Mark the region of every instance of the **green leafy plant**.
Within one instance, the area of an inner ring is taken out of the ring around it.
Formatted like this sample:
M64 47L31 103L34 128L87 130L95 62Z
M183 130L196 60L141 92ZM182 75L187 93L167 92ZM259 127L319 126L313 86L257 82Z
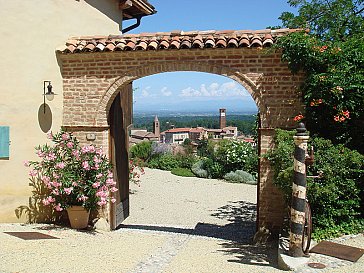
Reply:
M360 232L361 223L364 210L364 201L363 197L364 187L364 156L356 151L348 149L343 144L335 145L329 140L321 138L313 137L309 144L315 146L315 161L313 165L309 167L307 171L308 175L316 175L320 172L323 172L323 176L315 179L307 178L307 196L312 208L314 229L314 235L317 238L327 238L334 234L339 235L353 232L355 226L355 232ZM291 203L293 176L293 158L294 146L293 139L294 131L276 130L275 139L275 147L271 152L266 155L273 167L275 172L274 182L282 191L286 199L287 205ZM350 223L356 223L350 227Z

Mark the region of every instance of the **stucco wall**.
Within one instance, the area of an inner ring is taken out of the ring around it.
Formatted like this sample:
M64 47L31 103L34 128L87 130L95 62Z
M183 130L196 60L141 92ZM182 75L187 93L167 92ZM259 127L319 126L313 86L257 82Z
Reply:
M46 133L42 131L37 113L40 109L40 116L51 122L51 130L55 131L59 130L62 120L63 96L62 78L55 52L56 47L60 46L71 36L98 35L120 34L121 14L118 10L116 0L95 1L87 0L34 0L30 1L16 0L0 0L0 34L2 38L0 45L1 58L0 65L1 78L0 85L0 126L10 126L10 160L0 160L0 222L10 222L25 221L15 217L14 210L21 205L27 205L31 190L28 186L28 169L23 166L23 160L35 160L34 147L46 142ZM53 101L47 103L50 108L51 114L43 115L43 80L51 80L54 92L58 94ZM44 130L47 126L43 122Z

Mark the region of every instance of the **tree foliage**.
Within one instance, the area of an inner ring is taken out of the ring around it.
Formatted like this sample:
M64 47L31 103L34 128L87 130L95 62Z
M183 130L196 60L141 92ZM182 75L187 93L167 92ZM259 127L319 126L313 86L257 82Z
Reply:
M296 17L292 12L283 12L279 18L281 19L284 26L290 28L298 28L309 29L311 33L316 35L318 38L323 40L342 41L351 36L358 34L362 34L364 31L363 15L364 7L364 0L313 0L309 1L305 0L289 0L288 3L293 7L299 8L299 13Z
M311 133L330 139L335 143L342 143L363 153L364 149L363 137L364 133L364 38L362 34L364 27L363 11L364 7L363 0L354 1L348 0L329 0L325 1L319 0L308 1L302 0L289 0L291 6L298 7L299 11L297 16L287 12L283 13L280 18L285 27L310 27L310 33L302 32L295 32L278 40L277 46L282 50L282 59L287 62L292 72L303 71L306 75L306 79L302 87L303 95L303 100L306 106L306 124Z

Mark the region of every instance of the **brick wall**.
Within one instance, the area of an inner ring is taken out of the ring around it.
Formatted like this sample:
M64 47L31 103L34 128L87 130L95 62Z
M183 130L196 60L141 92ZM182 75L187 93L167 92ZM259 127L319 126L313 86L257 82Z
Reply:
M63 117L63 125L69 130L74 131L81 141L87 141L85 137L87 132L96 132L97 136L95 143L108 147L108 113L113 100L120 91L134 80L153 74L176 71L191 71L212 73L229 77L243 85L255 100L261 115L261 127L268 130L261 130L261 152L264 153L272 144L272 128L290 128L294 126L293 117L304 110L299 87L303 80L303 75L292 75L286 64L280 61L280 52L268 51L257 48L226 48L219 49L166 50L162 51L129 51L94 53L59 54L63 79L64 108ZM273 227L280 226L282 217L282 196L274 186L272 182L272 171L266 159L261 159L260 165L259 200L258 208L259 212L258 224Z

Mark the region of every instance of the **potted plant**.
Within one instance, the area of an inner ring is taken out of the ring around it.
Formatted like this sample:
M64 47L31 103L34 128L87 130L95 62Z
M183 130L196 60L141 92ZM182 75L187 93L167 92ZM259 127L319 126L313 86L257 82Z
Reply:
M61 130L60 132L55 134L49 133L48 136L54 144L52 145L46 144L35 148L40 161L26 161L25 165L31 167L29 174L32 179L40 179L45 186L47 192L42 201L43 205L53 207L55 211L59 211L67 210L70 222L72 228L83 228L87 227L89 214L90 210L96 210L110 202L116 201L112 194L118 190L115 186L116 184L113 178L112 167L107 158L103 153L101 148L89 145L80 146L78 140L70 133ZM81 215L73 216L75 209L84 214L86 220L81 220Z

